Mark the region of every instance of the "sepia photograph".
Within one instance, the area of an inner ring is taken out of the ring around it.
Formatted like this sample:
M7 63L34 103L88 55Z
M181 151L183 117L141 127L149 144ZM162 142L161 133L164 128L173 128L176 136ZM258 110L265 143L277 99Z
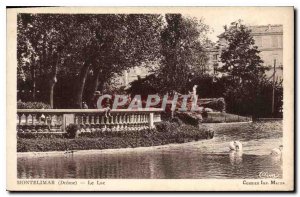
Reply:
M294 58L294 7L288 7L118 7L102 8L72 7L42 8L7 8L7 79L7 122L7 163L11 176L7 176L8 190L35 191L86 191L90 190L105 191L161 191L165 190L182 191L292 191L294 187Z

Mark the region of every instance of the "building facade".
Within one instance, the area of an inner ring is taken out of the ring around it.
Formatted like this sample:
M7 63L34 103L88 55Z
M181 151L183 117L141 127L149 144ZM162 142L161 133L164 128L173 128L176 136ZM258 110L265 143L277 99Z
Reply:
M263 65L269 69L265 73L268 78L272 78L274 73L274 63L275 65L275 80L282 80L283 74L283 25L265 25L263 26L250 26L251 34L255 40L255 44L260 52L260 56L263 61ZM226 42L222 36L219 36L219 45L212 45L207 47L206 49L209 59L208 64L209 70L208 68L208 73L216 76L220 76L217 70L222 64L220 61L220 56L223 48L226 44Z
M274 72L274 63L275 65L275 76L276 80L281 80L283 75L283 26L281 25L269 25L265 26L251 26L250 28L252 31L252 35L259 50L261 51L260 54L261 59L264 61L264 66L270 68L266 72L267 77L272 77Z

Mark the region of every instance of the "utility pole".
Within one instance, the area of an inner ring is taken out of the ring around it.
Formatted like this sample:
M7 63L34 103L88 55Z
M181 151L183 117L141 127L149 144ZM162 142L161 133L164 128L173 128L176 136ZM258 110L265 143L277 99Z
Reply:
M274 115L275 107L274 109L275 101L275 80L276 66L276 59L274 59L273 74L273 85L272 100L272 116L274 116Z

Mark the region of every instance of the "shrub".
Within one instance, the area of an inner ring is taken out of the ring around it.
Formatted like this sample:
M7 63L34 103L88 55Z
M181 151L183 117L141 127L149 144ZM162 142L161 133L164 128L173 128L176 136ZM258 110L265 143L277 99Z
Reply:
M173 143L180 143L189 142L194 140L198 140L211 138L208 128L204 126L199 127L195 127L190 125L183 124L180 126L173 122L162 122L157 125L157 129L148 129L137 131L111 132L89 132L81 133L78 138L72 139L65 139L61 138L51 139L43 138L45 139L33 139L17 138L17 152L38 151L54 151L77 150L99 149L118 148L123 148L144 147L161 145ZM75 130L76 125L70 125L68 130Z
M17 104L17 109L49 109L52 107L48 104L47 104L40 102L24 102L18 101Z
M176 115L182 122L189 125L198 126L201 121L202 121L202 117L201 114L197 113L187 112L177 112Z
M168 121L165 121L161 122L157 124L156 123L156 128L158 132L168 132L172 131L172 127L174 127L174 123L172 126L172 123Z
M176 117L175 117L171 120L173 123L177 123L178 126L181 126L183 123L182 119L181 121L180 118Z
M217 111L224 112L226 108L226 106L224 98L217 98L219 99L215 99L209 103L202 106L205 107L210 108Z
M63 134L61 133L44 133L30 132L26 132L22 133L18 132L17 135L17 137L21 138L30 139L40 139L47 138L51 139L52 138L63 138Z
M72 124L68 125L66 129L66 133L65 137L68 138L75 138L76 136L77 131L79 130L79 126L76 124Z

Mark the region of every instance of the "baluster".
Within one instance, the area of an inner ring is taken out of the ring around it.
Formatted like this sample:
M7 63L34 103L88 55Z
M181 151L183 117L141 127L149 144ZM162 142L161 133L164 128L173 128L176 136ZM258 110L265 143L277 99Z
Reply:
M140 125L141 127L140 122L140 114L137 114L136 117L137 117L136 120L137 118L136 123L137 121L136 128L138 130L140 130Z
M141 119L142 129L145 129L144 116L144 114L141 114Z
M98 114L97 114L95 118L95 124L96 132L100 132L101 131L100 126L100 118Z
M135 114L131 115L133 116L133 119L132 124L133 122L132 126L132 130L135 130L136 124L136 115Z
M99 120L100 119L98 114L96 117L95 123L96 121L96 124L99 124L100 123Z
M132 114L128 114L127 117L127 121L128 129L130 132L131 128L131 127L133 120Z
M86 116L86 120L85 124L88 125L90 124L90 119L89 121L90 117L88 113Z
M101 129L102 132L106 131L106 126L105 122L106 124L105 116L103 115L101 115L101 119L100 123Z
M94 118L95 118L93 114L91 114L90 119L91 117L91 122L89 123L94 124L96 124L94 122Z
M114 114L113 117L114 126L115 125L119 124L118 123L117 118L118 114Z
M136 124L136 115L134 114L131 116L133 117L132 120L132 130L135 130Z
M123 130L126 131L127 129L127 118L126 114L123 114Z
M121 114L119 117L120 131L123 131L124 129L123 120L123 116L125 115Z
M74 124L78 124L78 118L76 114L74 114Z
M105 126L105 130L108 131L110 130L110 116L105 117L106 119Z
M28 125L28 114L25 114L25 125Z
M86 124L85 122L86 126L85 124L86 128L86 130L85 128L86 132L91 132L90 125L90 116L88 113L86 116Z
M52 132L53 122L53 115L51 114L49 114L50 121L49 126L49 132Z
M21 125L21 122L22 114L17 114L18 118L18 125Z
M115 131L115 115L112 115L111 120L110 130L113 131Z
M138 116L136 113L134 116L134 130L138 130Z
M25 114L25 132L30 132L30 128L29 130L30 127L29 122L29 114Z
M91 132L95 132L96 131L95 126L95 118L94 114L91 114L90 116L91 122L90 120L91 128Z
M51 115L50 114L46 114L45 117L45 127L44 132L50 132L51 117Z
M17 113L17 132L22 132L21 125L21 115Z

